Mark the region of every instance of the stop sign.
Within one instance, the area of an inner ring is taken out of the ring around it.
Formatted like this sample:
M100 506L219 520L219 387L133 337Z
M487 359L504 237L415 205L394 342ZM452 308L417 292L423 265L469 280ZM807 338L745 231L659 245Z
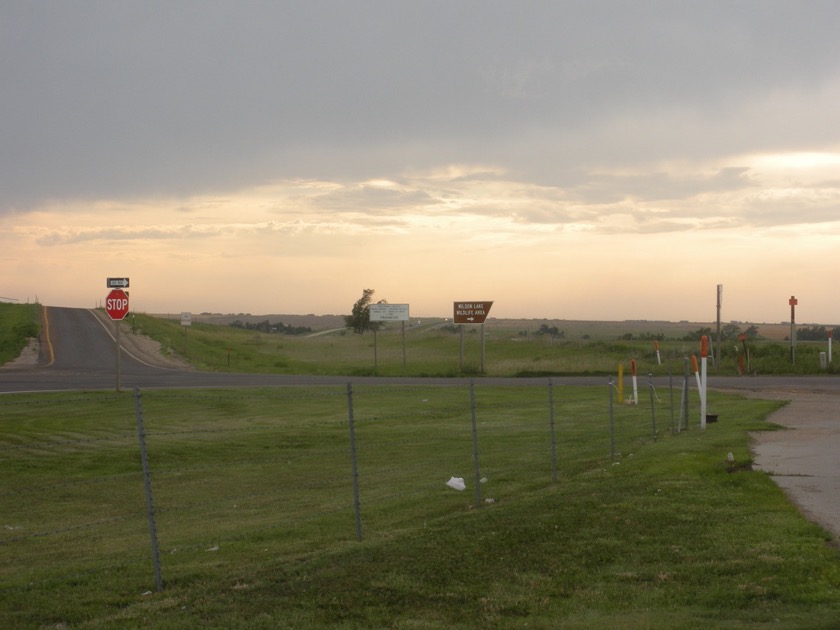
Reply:
M121 289L113 289L108 295L105 302L105 310L112 320L121 320L125 318L129 310L129 301L128 294Z

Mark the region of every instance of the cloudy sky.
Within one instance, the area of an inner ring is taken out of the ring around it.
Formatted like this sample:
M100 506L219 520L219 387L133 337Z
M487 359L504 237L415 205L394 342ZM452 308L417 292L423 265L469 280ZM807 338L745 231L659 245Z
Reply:
M575 319L714 320L716 285L723 284L723 319L758 322L789 320L788 298L796 294L798 322L840 323L840 3L808 1L600 2L461 0L423 1L79 0L71 2L9 0L0 6L0 296L66 306L93 307L105 298L107 277L130 277L132 309L147 312L347 313L366 287L391 303L409 303L412 316L449 315L456 300L495 300L491 316Z

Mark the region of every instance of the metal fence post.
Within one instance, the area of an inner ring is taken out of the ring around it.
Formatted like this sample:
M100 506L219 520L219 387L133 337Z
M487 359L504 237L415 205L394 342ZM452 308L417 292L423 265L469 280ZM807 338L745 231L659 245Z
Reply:
M478 439L476 416L476 410L474 388L474 381L470 379L470 401L472 428L473 450L474 474L475 491L476 507L481 507L480 471L479 462Z
M357 460L355 437L355 427L352 388L352 384L348 382L347 387L348 416L349 422L350 449L352 473L352 478L356 532L358 541L362 541L362 529L360 509L359 488Z
M672 363L671 358L669 355L668 366L669 386L670 408L670 430L672 437L675 433L675 428L674 403L673 382Z
M613 395L612 391L613 387L613 381L612 377L609 377L608 385L609 399L609 413L610 435L611 461L615 462L615 438L614 423L613 400Z
M558 477L556 449L555 423L554 412L553 389L553 383L551 378L549 376L548 383L549 413L551 449L552 481L556 482Z
M684 372L683 395L683 406L685 425L686 431L689 427L688 419L689 409L689 359L687 356L684 360Z
M649 383L650 397L651 409L652 423L653 437L654 443L657 439L656 419L655 414L655 389L653 384L652 375L652 371L649 375Z
M163 585L160 562L160 558L155 519L151 482L151 476L147 453L141 401L140 387L135 386L134 391L136 419L143 471L149 526L157 592L163 591Z

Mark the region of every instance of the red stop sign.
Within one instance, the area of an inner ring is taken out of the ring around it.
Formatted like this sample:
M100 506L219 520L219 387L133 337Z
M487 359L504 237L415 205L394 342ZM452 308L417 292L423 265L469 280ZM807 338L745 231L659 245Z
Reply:
M125 318L129 310L129 301L128 294L121 289L112 289L108 295L105 302L105 310L112 320L121 320Z

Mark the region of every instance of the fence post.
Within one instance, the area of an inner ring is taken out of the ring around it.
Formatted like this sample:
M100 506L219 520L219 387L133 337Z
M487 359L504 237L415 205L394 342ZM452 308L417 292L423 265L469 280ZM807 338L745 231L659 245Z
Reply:
M669 355L668 365L669 387L670 409L670 430L672 437L675 433L674 410L673 376L671 358Z
M657 434L655 412L655 390L652 379L652 371L649 374L649 385L650 395L651 411L652 421L653 439L655 443L657 440Z
M143 471L148 516L154 568L155 574L156 588L159 593L163 590L163 584L161 571L159 550L156 527L151 482L151 476L147 453L141 401L141 396L139 387L135 385L134 392L136 419Z
M478 443L478 438L476 418L476 410L474 388L474 381L470 379L470 402L472 427L473 449L474 475L475 491L476 507L481 508L481 490Z
M608 384L609 398L609 413L610 435L611 461L615 462L615 438L614 423L613 400L613 396L612 392L613 386L613 380L610 375Z
M548 381L549 413L551 449L552 481L556 482L558 477L556 449L555 424L554 412L553 389L553 383L551 378L549 376Z
M349 424L350 448L354 505L356 532L358 541L362 541L362 529L360 509L359 489L357 460L355 438L355 430L354 413L352 391L352 384L348 382L347 387L348 414Z
M689 427L688 419L689 415L689 359L687 356L684 360L684 365L683 406L685 425L686 431Z

